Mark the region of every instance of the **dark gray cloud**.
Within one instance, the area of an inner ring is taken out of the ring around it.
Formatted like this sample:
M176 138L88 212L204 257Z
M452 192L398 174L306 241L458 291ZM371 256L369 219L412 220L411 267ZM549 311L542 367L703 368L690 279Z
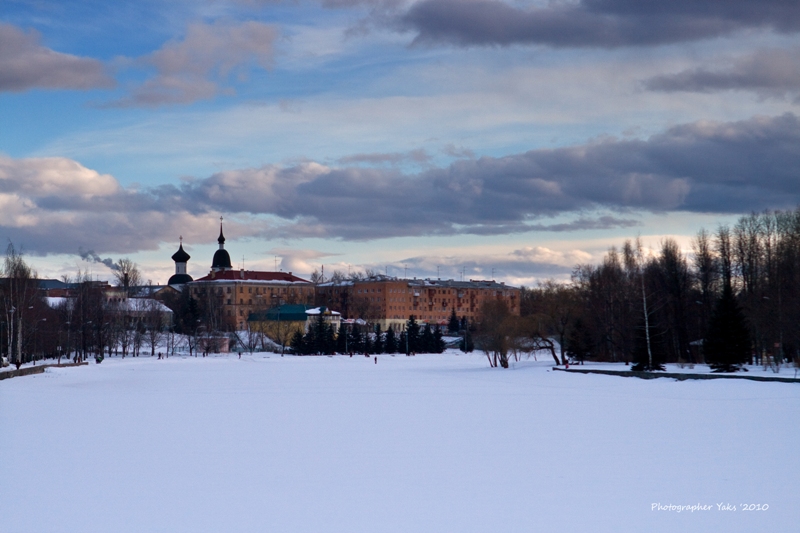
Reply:
M768 29L784 33L800 31L800 3L786 0L682 0L669 1L649 0L585 0L575 3L554 3L546 7L528 8L518 7L499 0L421 0L411 6L398 22L399 27L416 32L415 43L445 43L461 46L536 44L557 47L591 47L612 48L626 46L649 46L706 39L726 35L745 29Z
M87 89L112 87L115 83L107 74L102 63L96 60L57 52L41 45L40 35L34 29L27 32L9 24L0 23L0 91L19 92L35 88L52 89Z
M644 85L648 90L667 92L715 92L725 90L745 90L754 91L764 97L792 97L797 101L800 90L800 48L788 49L779 49L761 50L737 60L727 68L711 70L703 68L687 70L674 74L657 76L645 81Z
M536 150L499 158L487 157L458 161L448 166L410 175L391 169L357 168L330 168L311 163L288 168L266 167L223 172L186 184L179 195L197 208L276 215L287 223L272 229L282 236L308 236L362 239L411 235L438 235L460 233L497 234L538 230L565 231L577 229L624 227L637 223L632 218L578 219L571 223L547 225L541 221L547 217L598 209L664 211L679 210L732 213L769 208L790 208L800 203L799 173L800 163L800 120L792 114L772 118L760 117L733 123L694 123L675 127L645 140L608 140L552 150Z
M409 174L395 168L329 167L313 162L287 167L270 166L221 172L202 179L140 191L125 189L113 178L62 158L16 160L0 156L0 225L8 236L31 251L75 253L79 248L122 253L152 248L181 234L195 242L207 242L216 235L216 217L223 212L240 237L310 237L363 240L393 237L465 234L493 235L534 231L569 231L634 226L637 212L686 211L713 213L744 213L755 210L795 208L800 202L800 120L794 114L724 123L700 122L678 126L644 140L606 140L557 149L540 149L507 156L459 160L445 167ZM590 215L604 211L618 214Z

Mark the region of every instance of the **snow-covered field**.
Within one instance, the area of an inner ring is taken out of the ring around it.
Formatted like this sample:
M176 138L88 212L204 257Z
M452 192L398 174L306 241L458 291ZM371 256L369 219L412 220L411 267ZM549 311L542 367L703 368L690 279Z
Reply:
M378 363L364 357L285 357L269 354L199 358L112 358L87 367L50 369L44 374L0 381L0 531L4 533L73 532L534 532L795 532L800 530L800 429L800 385L726 380L677 382L551 372L549 361L524 361L507 370L489 368L482 355L445 355L378 357ZM708 510L653 510L653 506L708 505ZM742 510L742 504L768 506L767 510ZM737 510L720 510L717 504L728 504Z

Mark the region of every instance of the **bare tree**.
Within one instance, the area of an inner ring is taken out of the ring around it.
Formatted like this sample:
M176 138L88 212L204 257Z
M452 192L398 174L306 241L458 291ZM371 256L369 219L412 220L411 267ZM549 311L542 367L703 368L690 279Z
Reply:
M132 291L134 287L139 287L142 283L142 277L137 265L131 260L127 258L120 258L115 265L114 276L118 287L122 287L128 297L132 296Z
M162 304L154 299L142 299L143 314L142 319L145 339L145 343L150 347L151 353L153 357L158 346L161 343L165 333L164 329L167 325L167 316L162 308Z
M4 281L0 288L6 319L6 330L9 359L18 367L23 363L23 356L27 338L30 334L30 328L26 331L25 327L37 320L33 314L36 310L36 304L39 299L38 290L37 274L26 262L22 256L15 248L13 244L9 242L3 266Z

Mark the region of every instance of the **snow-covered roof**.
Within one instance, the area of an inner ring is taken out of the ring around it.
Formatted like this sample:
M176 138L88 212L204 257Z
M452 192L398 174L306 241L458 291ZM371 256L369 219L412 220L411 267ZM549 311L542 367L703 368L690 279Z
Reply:
M227 271L213 272L202 278L196 280L192 283L204 282L202 283L220 281L225 282L236 281L261 282L273 284L277 283L298 284L311 284L306 280L295 276L290 272L255 271L241 270L225 270Z
M334 311L329 310L328 308L323 306L324 307L319 307L306 310L305 313L308 315L316 315L323 314L327 315L340 316L341 313Z

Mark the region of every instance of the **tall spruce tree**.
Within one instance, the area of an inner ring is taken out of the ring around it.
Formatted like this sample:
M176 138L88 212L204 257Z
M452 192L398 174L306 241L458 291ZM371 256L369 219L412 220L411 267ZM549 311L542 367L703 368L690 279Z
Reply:
M420 343L420 326L416 319L415 315L410 315L406 325L405 338L407 345L407 352L415 353L419 352L421 348Z
M449 320L448 327L448 331L451 336L457 334L460 328L460 323L458 319L455 311L455 307L453 307L451 313Z
M384 340L380 324L376 324L375 339L372 345L372 352L376 354L384 353Z
M714 372L737 372L750 357L751 345L747 322L741 309L733 293L731 283L726 283L721 297L718 301L710 322L704 345L704 351L706 362Z
M435 353L436 351L435 341L433 333L430 324L426 323L421 336L420 342L421 348L421 352L426 353Z
M389 327L385 335L384 349L385 353L392 354L397 353L398 349L397 338L393 328Z
M437 327L434 332L433 337L434 337L433 342L433 348L434 353L443 353L445 349L445 343L443 338L443 334L440 327Z
M304 340L303 335L300 331L295 331L290 343L290 347L294 353L300 355L304 354L305 350Z

